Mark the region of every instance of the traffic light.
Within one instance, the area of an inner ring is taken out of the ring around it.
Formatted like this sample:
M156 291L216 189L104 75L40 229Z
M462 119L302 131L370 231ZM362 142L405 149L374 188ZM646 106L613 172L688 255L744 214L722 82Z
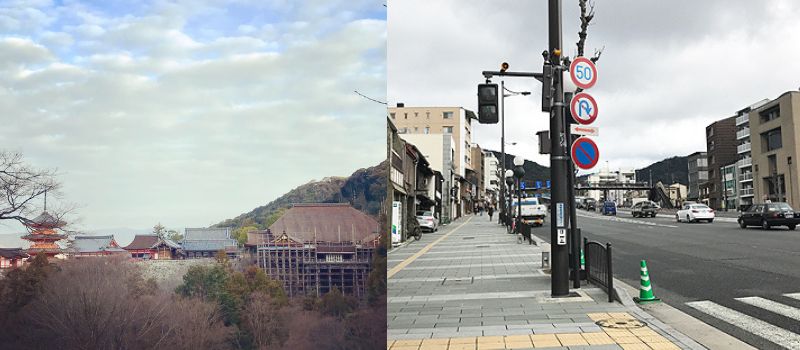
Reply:
M498 84L485 83L487 84L478 84L478 121L482 124L493 124L498 123L499 119L498 114Z
M543 66L542 85L542 101L541 106L543 112L550 112L552 107L554 90L553 87L553 69L552 65L546 64Z

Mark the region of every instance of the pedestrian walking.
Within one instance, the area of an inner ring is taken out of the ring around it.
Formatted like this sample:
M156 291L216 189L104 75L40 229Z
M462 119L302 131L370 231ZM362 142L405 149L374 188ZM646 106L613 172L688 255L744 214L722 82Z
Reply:
M491 206L489 206L488 209L488 215L491 223L492 219L493 213L494 212L494 208Z

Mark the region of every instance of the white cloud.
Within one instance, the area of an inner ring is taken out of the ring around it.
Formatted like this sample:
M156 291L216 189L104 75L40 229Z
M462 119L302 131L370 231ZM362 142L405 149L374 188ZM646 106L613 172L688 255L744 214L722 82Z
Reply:
M226 13L224 6L189 10L193 3L146 6L144 15L109 15L101 10L73 3L44 12L59 14L59 22L28 37L0 37L0 69L9 79L0 81L1 137L9 149L22 151L35 166L60 168L65 188L65 199L85 205L80 213L87 228L114 227L148 227L159 221L174 227L209 225L252 209L309 180L334 175L347 175L358 168L376 164L384 158L385 107L354 95L353 89L381 99L385 96L385 55L386 32L384 20L360 19L356 13L366 11L364 4L340 4L348 15L318 26L314 20L292 12L273 22L248 20L246 27L235 23L235 18L217 18L228 22L207 23L219 36L208 38L191 24L196 14ZM291 6L277 2L276 8ZM67 13L66 7L81 11ZM263 36L266 27L272 37Z
M798 88L800 47L791 43L800 42L800 24L793 17L800 9L795 1L750 2L746 1L660 2L636 2L605 1L596 3L596 16L590 29L586 49L590 55L595 48L606 47L598 64L599 84L589 92L598 99L600 115L596 124L602 129L596 140L601 150L601 161L609 161L611 167L641 167L670 156L687 154L705 149L704 127L716 120L731 116L738 110L764 98L774 98L783 92ZM388 96L391 103L404 102L408 105L459 105L475 110L475 86L483 80L480 71L496 69L502 61L510 62L512 70L541 71L542 61L540 53L547 48L546 2L513 1L493 2L431 1L393 1L389 6L388 73ZM512 89L532 91L531 97L508 98L506 140L520 143L508 150L547 165L550 159L538 153L534 132L548 128L547 115L540 112L541 84L532 80L506 79L506 86ZM574 55L577 38L579 9L576 4L564 3L563 40L566 54ZM500 126L477 125L472 138L486 148L499 149Z

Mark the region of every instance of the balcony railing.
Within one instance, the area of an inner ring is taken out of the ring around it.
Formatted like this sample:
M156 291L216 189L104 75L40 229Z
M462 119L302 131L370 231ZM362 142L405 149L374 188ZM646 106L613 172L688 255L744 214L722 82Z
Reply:
M739 168L743 167L752 166L752 158L746 158L739 160L737 163Z
M753 175L754 174L750 173L739 174L739 181L741 182L748 181L753 179Z
M746 114L736 118L735 122L737 126L744 124L749 122L749 116Z
M742 153L746 152L751 151L751 146L752 146L750 142L748 142L737 146L737 153Z
M744 128L744 129L737 131L736 136L737 140L745 138L750 136L750 128L748 127Z
M743 188L745 189L740 189L740 196L752 196L754 193L754 189L752 188Z

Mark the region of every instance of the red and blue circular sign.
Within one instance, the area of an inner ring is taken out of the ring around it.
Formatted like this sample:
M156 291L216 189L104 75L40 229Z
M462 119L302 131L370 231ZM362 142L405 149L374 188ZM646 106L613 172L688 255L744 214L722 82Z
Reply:
M593 62L585 57L578 57L571 62L569 70L571 79L576 86L583 89L588 89L595 85L597 78L597 69Z
M576 167L585 170L591 169L599 162L599 150L595 142L586 137L580 137L574 141L571 148L571 154L572 160Z
M586 93L582 92L575 95L570 102L570 111L573 119L577 122L583 125L588 125L594 122L598 115L598 110L597 103L593 97Z

